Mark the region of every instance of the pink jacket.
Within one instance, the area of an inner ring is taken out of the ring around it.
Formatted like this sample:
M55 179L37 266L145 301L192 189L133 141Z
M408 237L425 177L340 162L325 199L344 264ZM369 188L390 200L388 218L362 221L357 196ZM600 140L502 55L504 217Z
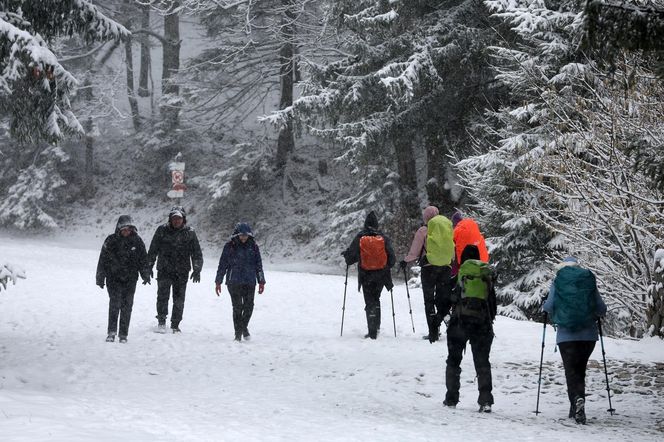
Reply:
M425 244L428 230L426 225L430 219L439 214L439 210L434 206L427 206L422 213L425 225L419 228L416 232L411 245L409 252L403 260L407 262L412 262L417 260L421 257Z

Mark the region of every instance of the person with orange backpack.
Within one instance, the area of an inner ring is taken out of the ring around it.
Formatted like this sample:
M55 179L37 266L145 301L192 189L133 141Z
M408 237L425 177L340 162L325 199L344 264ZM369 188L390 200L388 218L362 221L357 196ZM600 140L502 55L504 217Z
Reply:
M472 218L464 218L460 211L456 211L452 217L452 221L454 229L453 236L455 247L455 260L452 266L452 276L456 278L461 261L461 257L462 253L467 246L472 245L477 247L480 255L479 260L485 263L489 263L489 255L484 238L480 231L478 224Z
M452 223L449 219L439 214L438 208L434 206L428 206L423 211L423 220L425 224L416 231L409 253L399 264L405 273L408 262L418 261L421 268L421 277L427 323L429 334L423 337L431 343L438 341L440 326L451 307L450 297L454 283L451 277L451 267L454 255L453 228Z
M381 325L381 315L380 296L384 286L389 291L394 287L390 270L394 265L396 260L390 239L379 230L378 218L373 210L366 217L363 229L355 237L348 248L342 254L348 267L358 262L358 292L361 286L364 297L368 332L365 338L376 339Z

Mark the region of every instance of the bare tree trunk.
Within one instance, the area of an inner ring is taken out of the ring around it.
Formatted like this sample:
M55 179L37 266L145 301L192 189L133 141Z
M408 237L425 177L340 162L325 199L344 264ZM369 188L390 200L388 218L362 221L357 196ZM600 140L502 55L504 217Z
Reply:
M126 78L128 99L132 116L132 120L135 131L139 131L141 124L137 100L135 95L134 82L133 57L132 46L132 39L128 37L125 41L126 67Z
M436 206L443 213L451 214L455 206L455 202L452 196L450 189L446 188L447 176L447 172L449 165L447 156L450 152L450 148L447 141L439 131L435 131L428 133L425 137L425 145L427 160L427 180L426 187L428 199L430 204Z
M150 95L148 84L149 76L149 70L151 66L151 60L149 36L144 34L141 40L141 52L140 63L139 80L138 95L141 97L146 97ZM141 29L150 29L150 5L140 5L141 13Z
M647 326L653 336L658 336L664 339L664 267L662 264L661 259L656 260L653 275L653 284L649 289L649 293L652 299L649 305L646 313L647 321Z
M179 93L179 87L175 78L179 72L180 64L180 51L179 12L172 12L164 16L164 33L165 41L163 45L162 97L165 102L162 106L162 115L170 128L178 127L180 106L178 99ZM179 0L172 0L170 4L170 11L174 11L180 4Z
M393 137L396 156L401 194L401 202L408 218L413 219L420 219L420 214L417 187L417 178L415 156L413 148L412 139L407 131L402 127L396 129Z
M94 124L93 119L90 115L86 120L84 124L85 136L85 175L85 182L83 194L84 198L89 198L93 196L94 192L93 180L94 170L94 137L93 133L94 129ZM83 98L90 104L93 98L92 84L88 76L83 83Z
M281 85L280 110L281 110L293 105L294 69L294 45L293 43L295 30L294 25L295 15L293 9L293 0L281 0L282 6L285 7L281 25L281 35L283 40L279 55L280 65L280 79ZM280 129L277 145L276 159L275 161L277 169L284 169L290 155L294 149L294 137L293 133L292 122L288 120L288 123Z

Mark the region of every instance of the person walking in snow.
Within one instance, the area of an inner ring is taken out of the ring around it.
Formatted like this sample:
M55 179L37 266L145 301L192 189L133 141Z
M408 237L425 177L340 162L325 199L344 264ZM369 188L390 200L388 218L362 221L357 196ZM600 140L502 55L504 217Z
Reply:
M439 215L439 210L434 206L428 206L422 212L424 224L416 231L408 253L400 263L400 268L405 271L407 264L416 261L421 267L421 278L427 324L429 333L423 338L432 343L438 340L440 326L451 306L450 296L453 285L451 278L451 268L454 252L452 223L446 217ZM432 221L435 228L430 231L429 225Z
M129 215L121 215L117 221L115 233L108 236L105 240L101 250L96 273L96 283L102 290L106 284L109 297L109 306L107 335L106 342L113 342L118 332L118 316L119 318L119 342L126 344L137 280L140 273L144 285L150 283L150 272L147 266L147 255L144 243L138 234L136 227Z
M470 342L478 383L480 412L490 412L493 404L491 366L489 357L494 334L492 325L497 312L497 305L492 272L488 264L480 259L481 255L477 245L467 245L461 255L456 287L453 292L452 299L454 306L446 332L448 351L446 363L446 393L444 405L454 409L459 400L461 365L467 342Z
M390 270L394 265L396 260L390 239L380 231L377 216L372 210L366 217L363 230L358 233L349 246L342 254L348 267L358 262L358 292L361 286L364 297L368 332L365 338L376 339L378 335L381 323L381 315L380 296L384 286L388 291L393 289L393 284Z
M238 223L235 228L229 240L224 247L219 262L215 280L215 291L218 297L222 290L221 285L225 278L231 300L233 311L233 319L235 336L234 340L239 342L243 339L250 340L248 325L252 315L254 306L255 287L258 282L258 293L262 295L266 283L263 271L262 262L259 246L255 241L251 228L247 223Z
M452 266L452 277L456 278L461 260L461 255L466 246L471 245L477 246L480 254L480 260L486 263L489 263L489 255L484 238L480 231L478 224L471 218L464 218L461 212L455 211L451 219L454 229L453 238L455 246L455 259Z
M590 270L582 268L575 257L567 257L557 267L557 272L547 298L543 305L543 310L557 329L556 343L559 348L564 367L567 386L568 398L570 402L569 417L574 418L576 422L582 424L586 424L585 405L585 379L587 364L598 339L598 331L597 320L606 313L607 308L598 291L595 276Z
M148 253L148 267L151 273L156 260L157 264L157 279L158 285L156 306L158 323L157 331L161 333L167 332L165 326L171 289L173 293L173 302L171 320L171 328L173 333L180 333L179 325L182 319L189 273L192 269L191 278L194 283L200 283L200 275L203 265L203 256L195 230L188 226L185 209L179 206L174 206L169 213L167 223L158 227L152 239Z

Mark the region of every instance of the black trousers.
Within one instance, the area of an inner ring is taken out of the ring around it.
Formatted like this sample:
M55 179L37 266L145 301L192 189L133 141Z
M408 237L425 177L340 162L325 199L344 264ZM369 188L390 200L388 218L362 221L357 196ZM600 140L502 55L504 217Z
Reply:
M460 380L461 370L460 366L467 342L470 341L474 364L477 377L479 394L478 401L480 405L493 404L491 365L489 359L491 347L494 335L491 324L476 326L461 323L453 317L447 330L447 337L448 355L446 363L446 385L447 389L445 402L449 405L457 404L459 400Z
M178 328L182 319L185 300L186 289L188 278L188 274L173 274L163 275L159 274L157 279L158 283L157 302L156 306L157 310L157 318L160 324L165 322L168 315L168 307L171 289L173 294L173 303L171 319L171 328Z
M451 292L453 287L451 277L451 268L448 266L438 266L428 265L422 267L421 274L421 278L425 309L426 318L430 333L435 332L442 322L444 317L448 314L451 306Z
M585 398L585 379L588 360L594 349L596 341L571 341L569 342L563 342L558 345L563 362L565 373L569 400L572 405L577 397L581 397Z
M127 281L107 280L107 288L109 296L108 329L108 334L118 334L118 316L119 318L119 337L127 337L132 311L137 280Z
M371 338L375 338L380 327L381 323L381 311L380 298L382 290L384 286L383 284L376 282L367 282L362 284L362 289L365 302L365 310L367 322L368 333Z
M247 328L253 312L255 292L255 285L235 285L228 285L228 290L231 298L233 313L234 330L236 334L241 333Z

